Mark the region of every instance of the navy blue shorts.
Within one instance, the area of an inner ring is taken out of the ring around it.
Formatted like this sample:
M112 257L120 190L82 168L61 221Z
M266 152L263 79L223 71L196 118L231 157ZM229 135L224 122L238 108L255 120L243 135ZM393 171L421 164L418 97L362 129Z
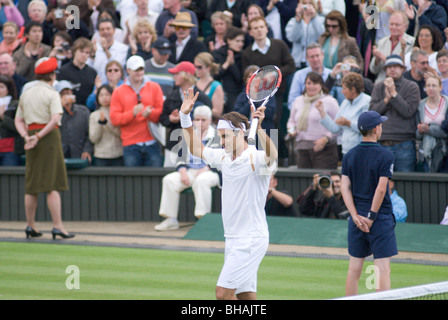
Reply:
M369 233L366 233L358 229L350 216L348 226L348 249L350 256L358 258L364 258L373 254L374 259L379 259L393 256L398 254L396 239L394 230L395 226L395 220L393 214L382 214L380 213L371 228Z

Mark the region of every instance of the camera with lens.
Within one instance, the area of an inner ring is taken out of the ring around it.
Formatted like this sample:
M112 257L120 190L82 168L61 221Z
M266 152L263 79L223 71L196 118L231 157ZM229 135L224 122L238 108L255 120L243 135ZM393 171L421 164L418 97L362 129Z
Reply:
M54 15L56 19L60 19L63 18L64 14L64 13L63 9L59 8L58 8L54 11Z
M330 176L328 175L320 175L319 178L318 182L318 186L323 189L327 189L332 187L332 181Z

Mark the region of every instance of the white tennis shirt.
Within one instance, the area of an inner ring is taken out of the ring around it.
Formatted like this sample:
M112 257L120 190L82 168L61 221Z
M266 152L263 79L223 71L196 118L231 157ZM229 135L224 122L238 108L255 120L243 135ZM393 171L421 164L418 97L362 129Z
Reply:
M233 160L231 154L227 154L224 149L203 148L203 154L204 160L211 166L221 171L223 180L222 185L222 215L225 237L252 237L256 236L269 237L269 232L264 209L269 187L270 178L277 168L277 162L268 167L265 161L265 151L259 151L253 146L249 146L240 156Z

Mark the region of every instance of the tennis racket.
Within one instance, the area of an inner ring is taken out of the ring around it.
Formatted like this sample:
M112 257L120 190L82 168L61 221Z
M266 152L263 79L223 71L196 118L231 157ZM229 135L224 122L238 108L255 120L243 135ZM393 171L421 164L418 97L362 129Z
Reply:
M269 65L258 69L251 77L247 84L246 89L246 94L252 106L256 109L254 102L262 102L261 106L265 106L271 97L273 97L279 88L281 84L282 80L282 76L281 72L279 68L273 65ZM251 145L255 143L255 137L259 119L257 118L252 119L252 120L248 137L248 141Z

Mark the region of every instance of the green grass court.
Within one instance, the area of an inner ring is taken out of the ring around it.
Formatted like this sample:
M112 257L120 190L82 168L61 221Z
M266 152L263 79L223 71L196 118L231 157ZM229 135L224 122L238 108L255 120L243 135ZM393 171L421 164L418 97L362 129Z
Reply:
M28 243L0 242L0 300L19 299L74 299L163 300L214 300L215 285L223 263L223 254L181 251L72 245ZM330 299L344 295L345 280L348 264L348 260L319 259L273 256L266 256L261 264L258 276L258 299L263 300ZM392 263L392 287L397 288L442 281L446 281L447 267L415 264ZM66 268L71 265L76 265L80 270L79 276L80 289L66 289L66 280L72 274L66 274ZM360 282L360 293L373 292L366 289L364 283L370 274L364 273Z

